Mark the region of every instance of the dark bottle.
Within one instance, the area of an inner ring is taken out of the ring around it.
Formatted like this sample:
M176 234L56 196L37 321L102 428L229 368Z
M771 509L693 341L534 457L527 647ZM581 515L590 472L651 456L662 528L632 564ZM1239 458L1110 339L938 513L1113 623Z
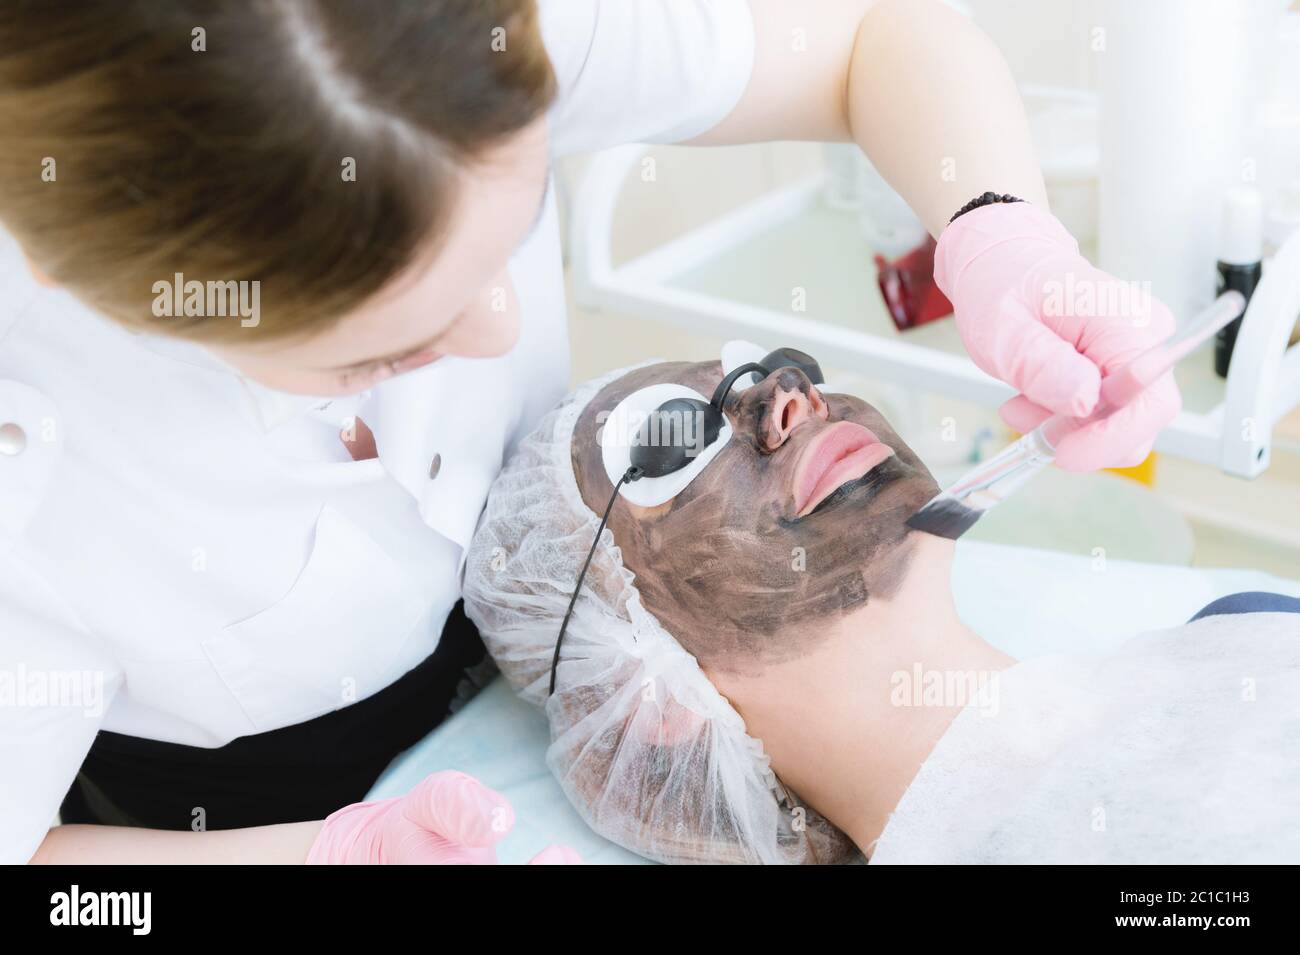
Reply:
M1225 198L1219 260L1217 264L1217 296L1231 290L1239 291L1245 298L1248 305L1262 275L1263 237L1263 200L1258 190L1244 186L1230 189ZM1217 333L1214 354L1214 367L1218 376L1226 378L1242 319L1238 318Z

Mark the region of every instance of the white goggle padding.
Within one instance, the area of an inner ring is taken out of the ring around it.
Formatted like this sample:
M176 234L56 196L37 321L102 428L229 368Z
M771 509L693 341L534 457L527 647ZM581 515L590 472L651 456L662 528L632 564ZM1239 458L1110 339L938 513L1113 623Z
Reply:
M721 352L721 361L724 377L735 369L747 363L758 363L771 351L751 342L740 340L732 340L723 345ZM732 393L742 392L753 385L750 375L745 375L732 386Z
M606 473L612 485L616 485L630 466L631 449L637 444L642 426L652 413L664 403L674 398L691 398L708 402L708 398L685 386L673 383L661 383L638 390L627 396L612 410L602 426L601 437L602 458ZM681 470L659 478L646 477L623 485L619 492L628 502L644 507L653 507L669 501L687 487L730 440L733 430L725 415L717 440L699 453ZM702 440L703 436L695 422L696 431L686 433L687 437Z
M747 363L760 363L773 349L763 347L754 343L742 340L732 340L723 345L721 352L721 361L724 377L733 370ZM751 376L747 374L738 379L731 389L732 393L742 392L753 385ZM815 386L822 394L839 392L829 381Z

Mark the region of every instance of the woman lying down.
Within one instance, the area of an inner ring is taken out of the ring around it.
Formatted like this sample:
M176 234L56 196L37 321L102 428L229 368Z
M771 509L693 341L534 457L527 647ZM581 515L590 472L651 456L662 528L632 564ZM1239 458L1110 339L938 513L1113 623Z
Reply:
M821 375L806 355L802 365L742 376L725 396L725 419L714 441L703 427L684 468L622 484L574 604L551 682L557 639L577 578L617 482L625 476L647 413L678 397L707 402L724 376L719 363L655 364L607 376L575 391L522 444L494 487L468 562L466 604L505 675L525 698L544 708L553 736L547 760L574 805L596 832L642 855L665 862L828 863L867 857L875 863L1003 863L1298 862L1300 854L1300 616L1282 611L1292 599L1259 594L1275 612L1225 613L1213 605L1190 623L1136 637L1112 654L1013 660L961 622L949 588L953 543L907 529L903 522L938 490L927 469L872 405L812 385Z

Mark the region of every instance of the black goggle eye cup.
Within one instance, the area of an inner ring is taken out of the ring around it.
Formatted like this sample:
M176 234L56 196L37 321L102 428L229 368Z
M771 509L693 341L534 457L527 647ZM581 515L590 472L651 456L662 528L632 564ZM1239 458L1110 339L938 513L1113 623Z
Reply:
M825 384L825 379L819 364L816 360L806 353L790 347L783 347L767 354L760 362L746 363L736 368L725 376L715 391L711 402L717 409L721 410L726 397L736 382L747 375L751 384L757 384L774 372L785 367L796 367L815 385L820 386Z
M825 385L825 379L819 364L814 358L803 351L789 347L783 347L771 352L758 363L767 372L761 376L757 371L751 377L751 383L755 385L772 372L784 367L797 367L815 385Z
M717 440L723 425L723 414L710 403L695 398L674 398L662 404L650 414L640 428L636 442L630 450L629 463L641 472L640 476L655 478L675 473L688 466L704 450Z

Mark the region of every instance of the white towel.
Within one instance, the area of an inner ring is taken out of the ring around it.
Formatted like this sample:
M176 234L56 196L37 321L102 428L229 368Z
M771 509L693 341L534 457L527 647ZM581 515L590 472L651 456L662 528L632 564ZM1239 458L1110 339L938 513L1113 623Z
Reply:
M1020 663L1000 675L996 707L969 706L958 715L905 793L872 853L871 863L1300 863L1300 614L1252 613L1209 617L1181 627L1139 635L1112 652L1095 656L1048 656Z

